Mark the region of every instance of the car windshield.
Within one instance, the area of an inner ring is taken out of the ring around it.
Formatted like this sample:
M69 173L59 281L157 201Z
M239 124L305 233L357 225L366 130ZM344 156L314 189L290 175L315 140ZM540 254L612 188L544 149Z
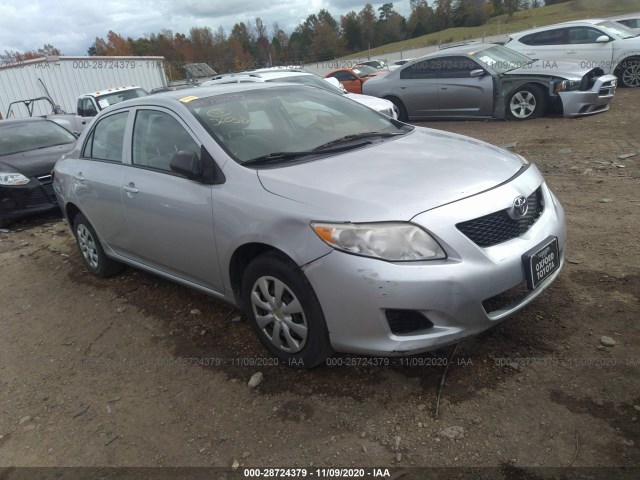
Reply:
M611 21L604 21L597 23L598 28L599 27L607 33L615 37L622 39L632 38L637 36L637 33L625 26L617 22Z
M475 51L469 52L469 56L479 61L499 74L525 66L533 62L534 60L520 53L500 45L496 45L476 52Z
M239 163L249 163L255 165L260 161L281 165L298 161L319 158L327 154L359 147L396 135L401 135L411 131L413 127L394 122L372 110L348 99L325 90L291 85L256 89L248 89L234 93L211 95L197 98L187 97L183 100L192 113L218 143Z
M330 91L341 95L345 94L342 90L332 84L325 79L314 74L307 74L303 75L298 75L274 78L266 81L271 82L282 82L309 85Z
M9 121L0 122L0 157L54 146L73 143L76 139L68 130L53 122L44 120L40 121L18 122L14 123Z
M378 71L374 68L366 65L359 65L357 66L352 68L352 70L358 77L363 78L369 75Z
M148 94L144 89L140 88L134 88L136 89L123 90L101 95L95 98L100 108L103 109L107 107L123 101L132 99L148 95Z

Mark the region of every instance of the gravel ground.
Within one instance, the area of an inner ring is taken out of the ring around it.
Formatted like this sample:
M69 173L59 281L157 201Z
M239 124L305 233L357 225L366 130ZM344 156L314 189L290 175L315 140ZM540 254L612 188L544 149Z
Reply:
M134 269L108 279L98 279L86 273L66 223L54 216L26 220L0 235L0 299L0 392L0 466L74 466L363 467L497 467L504 478L542 478L528 467L638 467L640 463L640 246L639 187L640 139L638 135L640 92L620 89L608 113L575 120L551 117L525 122L430 122L422 125L473 136L497 145L517 143L511 148L536 163L567 211L569 239L566 267L552 288L523 311L480 336L444 350L380 366L362 364L362 359L344 355L313 371L299 372L278 365L263 351L246 322L233 322L237 312L213 299ZM435 417L439 385L449 358L449 366ZM254 389L247 384L258 371L264 378Z

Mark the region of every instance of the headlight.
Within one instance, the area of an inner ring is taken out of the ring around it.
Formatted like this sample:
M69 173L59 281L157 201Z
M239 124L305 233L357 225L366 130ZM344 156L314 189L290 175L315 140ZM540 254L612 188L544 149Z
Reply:
M413 224L396 222L397 223L370 223L356 224L346 223L342 224L312 223L311 226L317 235L326 243L332 247L349 253L392 261L418 261L442 259L447 257L440 245L426 232Z
M10 173L0 172L0 185L11 186L16 186L28 184L30 179L19 173Z
M579 89L581 85L581 81L566 80L562 80L564 81L557 82L554 89L555 92L578 90Z

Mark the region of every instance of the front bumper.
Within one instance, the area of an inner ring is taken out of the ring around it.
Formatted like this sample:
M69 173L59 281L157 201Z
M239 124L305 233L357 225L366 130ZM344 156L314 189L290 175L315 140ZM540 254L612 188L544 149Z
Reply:
M436 349L487 329L528 304L553 282L562 267L566 240L565 218L562 207L544 183L536 168L532 165L527 171L509 183L489 191L418 215L411 220L425 228L440 242L449 256L445 261L392 263L335 251L306 266L305 272L322 306L333 348L337 351L376 355L406 355ZM528 196L542 184L544 211L527 232L520 236L490 247L480 248L456 228L456 224L509 207L514 198L520 195ZM527 291L512 303L488 313L482 303L526 282L522 255L551 236L557 237L561 260L560 268L533 291ZM398 309L418 311L430 320L432 327L404 334L393 334L385 312Z
M567 91L558 93L562 102L564 117L569 118L590 115L607 111L615 93L617 82L617 77L610 75L604 75L596 79L591 89L584 91Z
M54 210L58 210L58 203L53 188L50 175L44 175L30 178L30 182L22 186L0 186L0 220L10 220L36 214Z

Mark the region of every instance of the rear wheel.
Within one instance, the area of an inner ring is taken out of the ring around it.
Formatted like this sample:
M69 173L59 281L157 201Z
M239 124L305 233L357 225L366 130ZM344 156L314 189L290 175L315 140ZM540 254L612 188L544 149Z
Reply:
M509 96L507 102L507 116L512 119L517 120L526 120L539 117L544 112L545 106L545 98L543 93L540 88L534 85L524 85L514 90Z
M260 341L274 356L287 365L296 368L309 369L323 362L332 353L327 329L321 307L310 284L299 268L282 254L268 253L258 257L249 264L243 276L242 289L243 307Z
M624 60L621 64L618 73L618 77L623 86L630 88L635 88L640 87L640 59L634 58Z
M107 257L94 229L83 214L79 213L74 217L74 232L79 250L88 269L94 274L101 277L107 277L120 271L123 265Z
M408 117L406 109L403 104L401 100L400 100L396 97L385 97L385 99L391 101L394 105L395 106L397 111L398 119L399 120L403 122L407 122L408 121Z

